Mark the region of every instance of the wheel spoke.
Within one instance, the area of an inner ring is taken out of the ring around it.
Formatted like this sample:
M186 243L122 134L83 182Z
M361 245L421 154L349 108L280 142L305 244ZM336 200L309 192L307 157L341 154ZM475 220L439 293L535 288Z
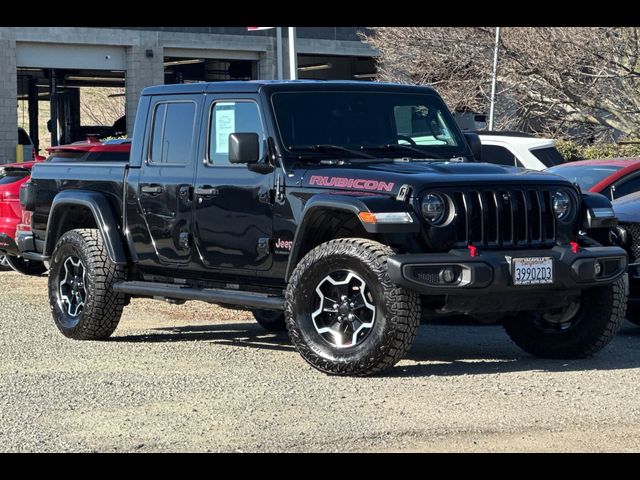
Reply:
M346 348L354 346L364 339L374 324L376 311L375 306L367 297L368 289L366 282L354 272L345 270L332 273L323 278L316 287L313 307L311 317L317 332L328 342L336 348Z
M82 311L84 307L86 299L86 271L80 259L72 256L66 258L63 264L63 268L59 275L59 303L62 309L71 317L77 317Z

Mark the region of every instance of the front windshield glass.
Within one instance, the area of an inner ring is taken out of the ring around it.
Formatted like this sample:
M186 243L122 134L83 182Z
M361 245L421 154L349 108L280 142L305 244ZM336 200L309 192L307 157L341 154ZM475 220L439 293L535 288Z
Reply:
M564 177L574 183L578 184L582 190L587 191L598 183L622 168L621 166L611 165L594 165L588 166L582 165L580 166L575 166L553 167L546 170L547 172L556 174Z
M363 151L376 156L393 156L446 159L466 155L466 144L460 135L446 106L438 96L428 94L373 92L306 91L276 93L271 97L281 139L286 149L297 154L310 150L319 153L353 157L347 150Z

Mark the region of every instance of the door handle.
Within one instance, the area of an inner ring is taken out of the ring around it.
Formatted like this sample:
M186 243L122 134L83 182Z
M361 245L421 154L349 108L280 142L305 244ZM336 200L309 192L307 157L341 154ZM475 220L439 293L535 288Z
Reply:
M141 188L141 192L147 194L157 194L162 193L163 189L163 187L159 185L150 185L146 186L142 186Z
M194 191L196 195L205 196L215 196L219 193L218 189L207 186L203 186L205 187L196 187Z

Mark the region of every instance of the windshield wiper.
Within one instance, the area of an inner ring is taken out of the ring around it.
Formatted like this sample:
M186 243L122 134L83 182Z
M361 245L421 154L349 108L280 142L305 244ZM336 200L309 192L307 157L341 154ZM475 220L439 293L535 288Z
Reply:
M352 154L363 158L367 158L372 159L377 158L370 154L360 151L337 145L329 144L318 144L315 145L290 146L289 149L292 150L315 151L321 152L334 151L339 151Z
M416 153L421 155L421 158L431 158L443 160L448 160L451 158L413 147L409 145L397 144L383 144L385 145L373 146L366 146L361 148L365 149L369 149L399 151L397 150Z

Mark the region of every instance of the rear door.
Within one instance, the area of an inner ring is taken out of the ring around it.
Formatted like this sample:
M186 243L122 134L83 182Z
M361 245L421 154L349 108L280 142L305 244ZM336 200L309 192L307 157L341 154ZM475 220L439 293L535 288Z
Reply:
M154 97L151 102L147 124L150 130L146 143L137 191L137 199L151 239L152 252L139 252L140 264L148 266L187 266L192 255L190 236L192 225L192 188L194 177L196 146L198 138L198 128L202 102L202 95L172 95Z

